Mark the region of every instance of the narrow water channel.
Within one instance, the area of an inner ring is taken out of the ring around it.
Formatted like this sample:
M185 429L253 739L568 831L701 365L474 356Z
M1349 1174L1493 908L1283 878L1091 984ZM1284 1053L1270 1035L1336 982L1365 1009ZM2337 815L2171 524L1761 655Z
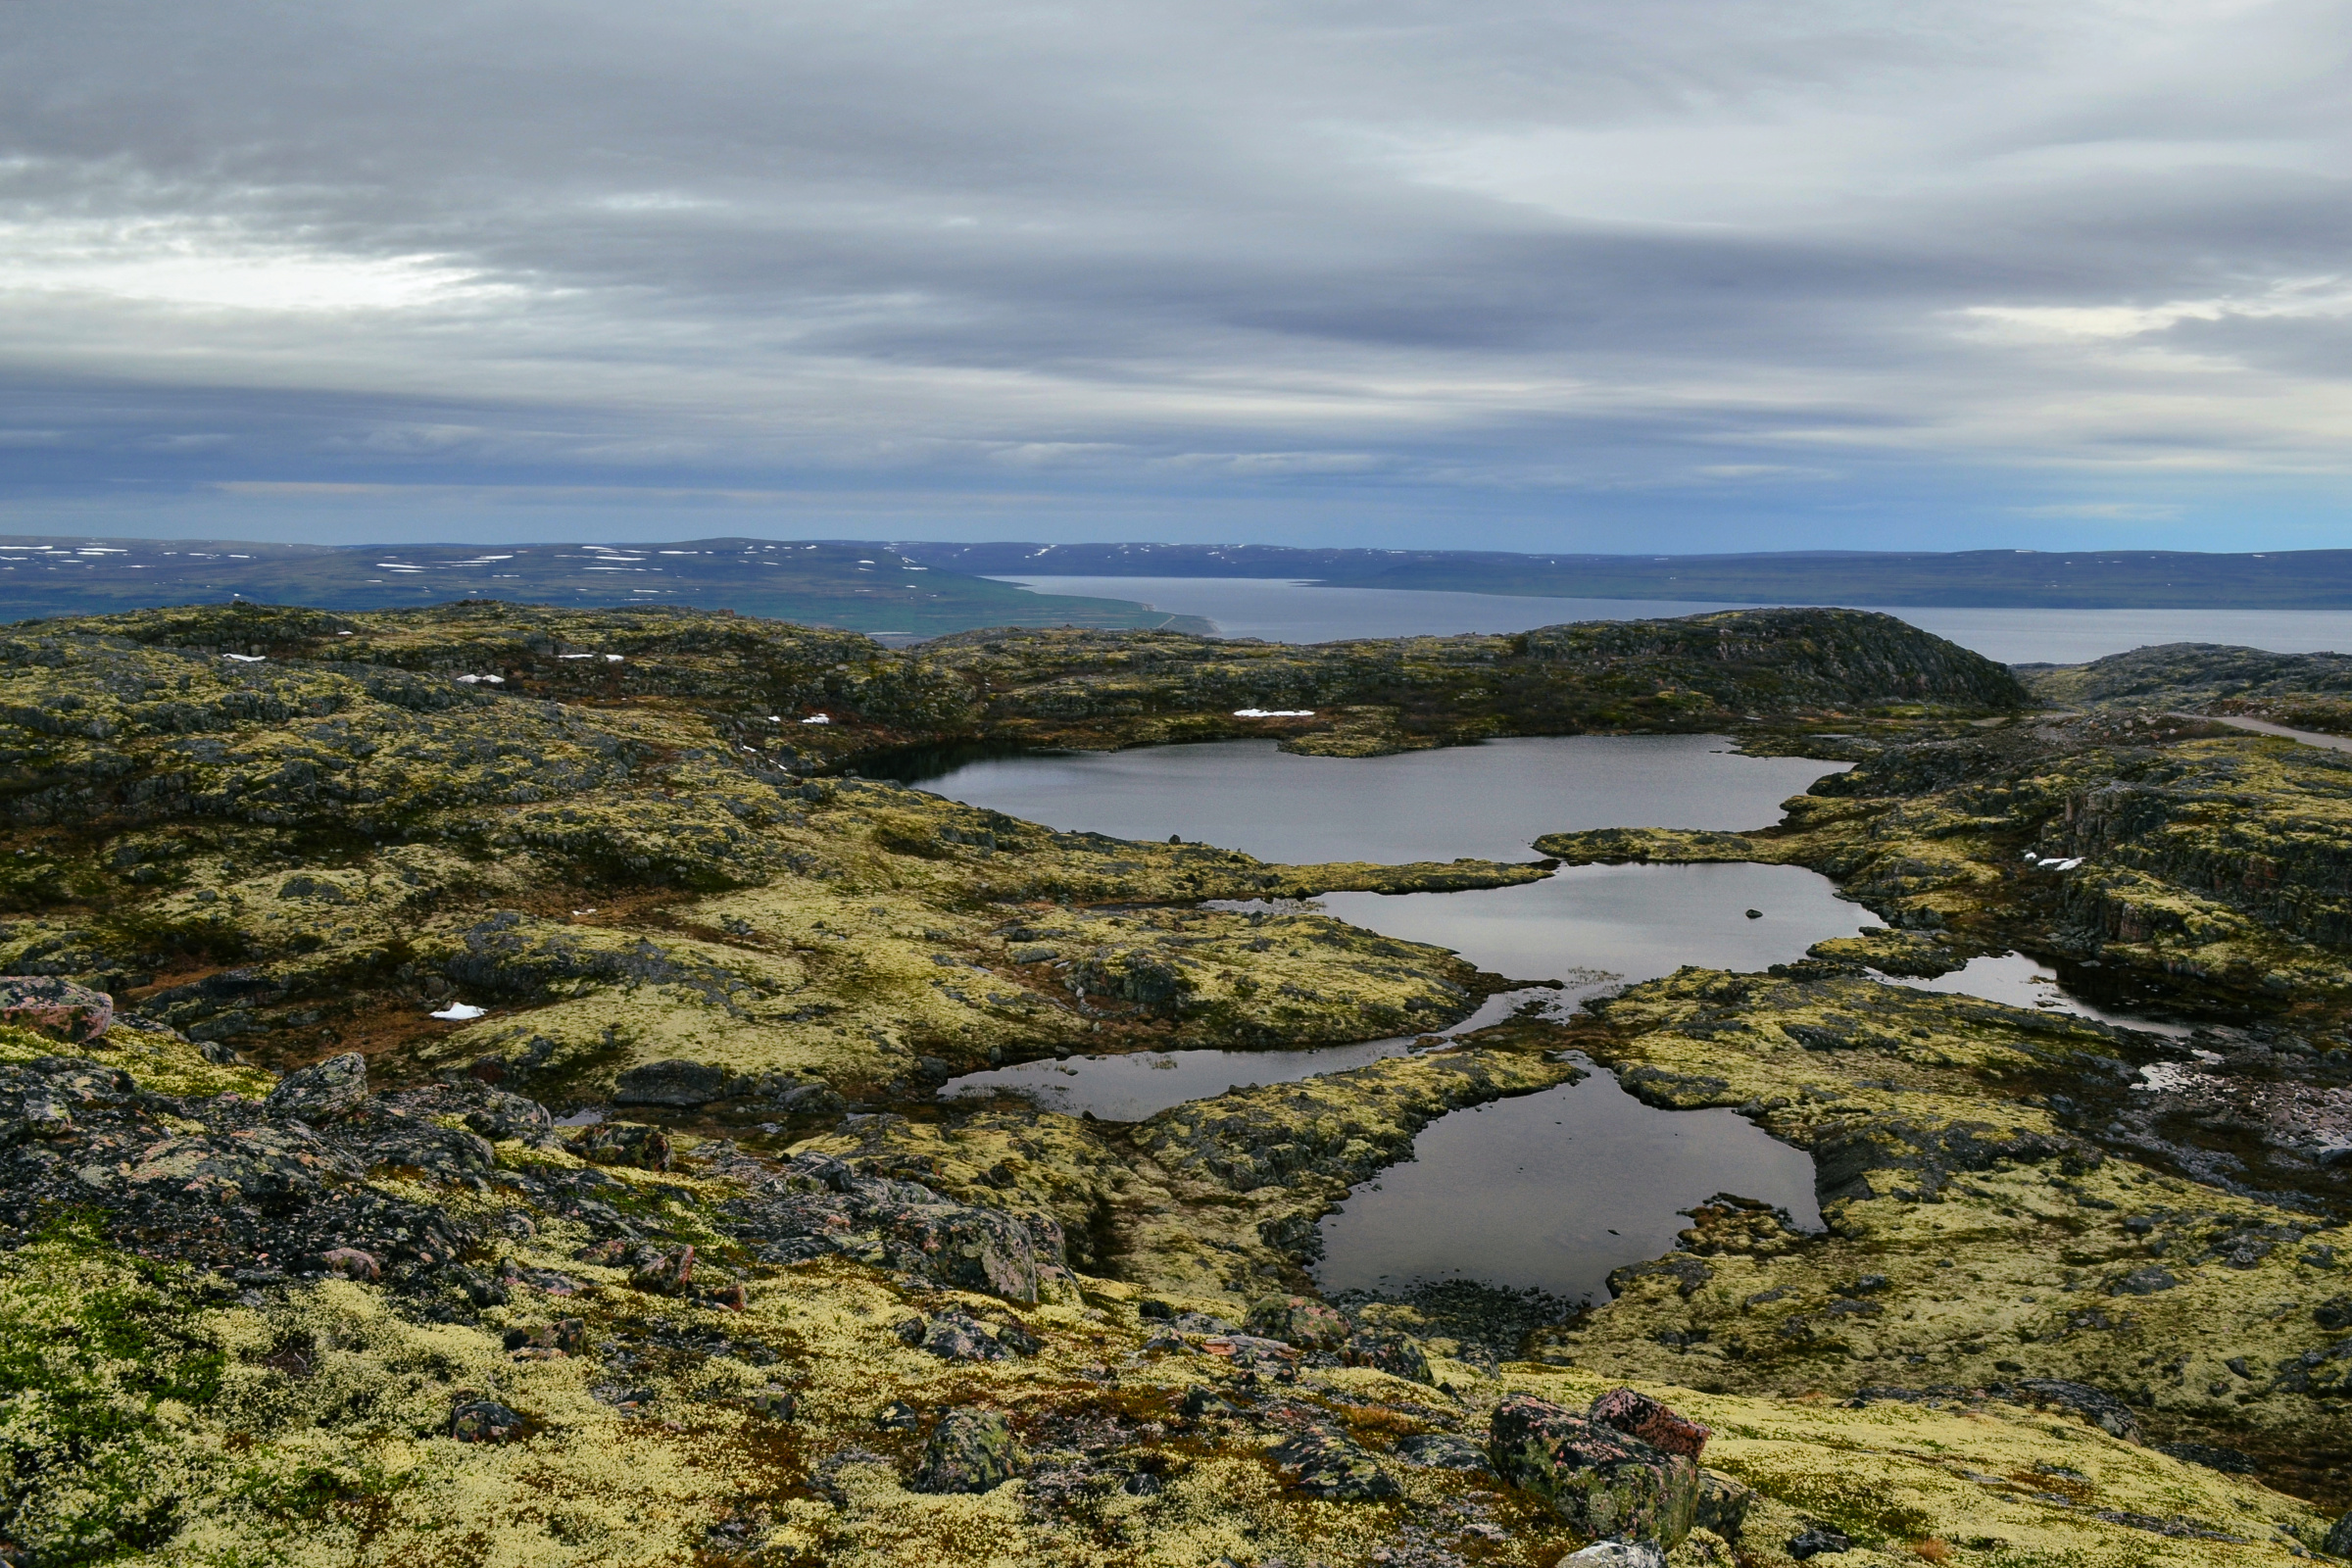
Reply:
M1402 1037L1293 1051L1199 1050L1052 1057L970 1073L949 1080L938 1093L946 1101L1002 1094L1017 1095L1045 1109L1122 1122L1141 1121L1161 1110L1241 1088L1307 1079L1344 1071L1414 1051L1421 1036ZM1499 993L1486 1000L1475 1012L1446 1032L1449 1037L1501 1021L1527 1002L1556 1007L1560 994L1540 990Z

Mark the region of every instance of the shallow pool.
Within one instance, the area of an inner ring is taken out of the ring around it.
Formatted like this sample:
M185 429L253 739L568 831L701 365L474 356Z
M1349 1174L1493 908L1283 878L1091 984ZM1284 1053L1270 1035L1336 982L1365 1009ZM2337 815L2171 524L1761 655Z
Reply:
M1731 1109L1673 1111L1644 1106L1602 1070L1582 1082L1451 1113L1422 1130L1410 1160L1358 1187L1318 1227L1323 1254L1312 1270L1322 1290L1396 1293L1419 1282L1462 1278L1513 1289L1536 1288L1564 1298L1605 1299L1609 1270L1668 1253L1688 1220L1678 1212L1724 1192L1785 1207L1800 1229L1821 1228L1810 1156L1772 1138Z

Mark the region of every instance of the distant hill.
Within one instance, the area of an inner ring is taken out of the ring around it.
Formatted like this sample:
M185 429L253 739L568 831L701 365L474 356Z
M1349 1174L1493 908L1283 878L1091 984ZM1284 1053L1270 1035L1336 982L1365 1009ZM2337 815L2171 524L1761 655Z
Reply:
M475 598L583 608L661 603L881 634L931 635L996 625L1135 628L1207 632L1208 623L1122 600L1036 594L942 565L914 563L890 548L868 543L717 539L632 546L551 544L494 546L329 547L241 542L18 536L0 541L0 617L19 619L245 600L345 611L406 608Z
M1145 544L892 543L725 538L639 545L337 546L22 535L0 541L0 617L18 619L244 600L350 611L407 608L476 597L578 608L647 603L714 610L890 636L926 637L985 627L1067 625L1212 633L1211 623L1117 598L1032 593L995 576L1217 577L1287 578L1330 585L1528 596L1808 606L2261 609L2352 609L2352 550L2232 555L2148 552L1889 554L1811 553L1657 557Z
M1510 595L1899 607L1944 607L2352 609L2352 549L2235 555L2135 551L1900 553L1813 552L1701 556L1643 556L1142 544L924 543L898 544L908 560L974 574L1295 578L1341 586L1459 591Z

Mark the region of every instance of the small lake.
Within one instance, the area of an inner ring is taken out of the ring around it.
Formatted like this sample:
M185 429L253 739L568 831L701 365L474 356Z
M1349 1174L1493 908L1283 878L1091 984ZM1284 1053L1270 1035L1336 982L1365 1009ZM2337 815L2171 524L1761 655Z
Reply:
M1066 830L1164 841L1170 834L1286 863L1355 860L1389 863L1472 857L1519 860L1533 858L1532 840L1544 833L1618 826L1747 829L1779 821L1782 802L1850 764L1802 759L1745 757L1719 735L1524 737L1363 760L1283 754L1271 739L1144 748L1112 753L1048 754L979 760L907 782L949 798Z
M1362 1290L1389 1296L1420 1283L1457 1279L1604 1301L1609 1270L1668 1253L1688 1220L1676 1212L1722 1191L1785 1207L1801 1228L1821 1228L1810 1156L1773 1139L1730 1109L1668 1112L1643 1105L1602 1070L1581 1082L1452 1113L1422 1130L1411 1159L1359 1186L1318 1227L1323 1252L1312 1272L1323 1291Z
M1512 632L1572 621L1655 618L1752 607L1756 604L1493 595L1444 591L1325 587L1291 579L1040 576L1002 577L1040 592L1138 600L1163 612L1205 617L1225 636L1300 643L1375 637ZM2002 662L2080 662L2158 643L2206 642L2294 653L2352 649L2352 611L1972 608L1869 606Z

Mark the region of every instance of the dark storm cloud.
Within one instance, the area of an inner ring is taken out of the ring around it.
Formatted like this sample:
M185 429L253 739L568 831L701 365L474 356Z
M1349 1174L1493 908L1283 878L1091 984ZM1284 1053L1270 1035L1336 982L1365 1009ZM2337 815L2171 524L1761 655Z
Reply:
M2342 489L2352 225L2337 80L2348 32L2337 9L2304 5L1498 5L899 6L250 3L178 8L20 3L0 74L0 460L15 527L57 515L164 518L303 495L474 495L490 513L531 494L934 495L937 531L959 532L958 499L1062 536L1134 527L1332 535L1348 517L1455 515L1488 543L1596 544L1889 543L1886 520L2007 540L2033 515L2147 515L2187 474L2245 477L2289 531ZM2230 487L2205 482L2189 520L2229 512ZM821 514L755 499L774 526Z

